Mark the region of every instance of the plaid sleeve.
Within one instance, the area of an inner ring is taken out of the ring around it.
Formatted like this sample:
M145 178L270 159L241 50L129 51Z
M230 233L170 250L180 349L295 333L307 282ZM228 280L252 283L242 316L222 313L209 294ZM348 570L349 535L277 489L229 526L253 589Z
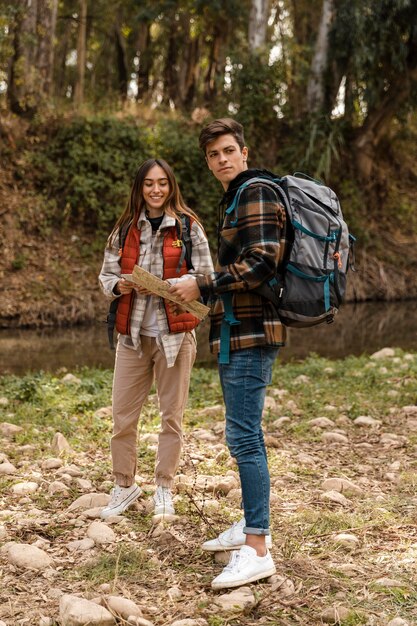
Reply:
M229 291L246 291L257 287L274 276L280 257L280 242L281 232L285 222L285 211L272 187L260 183L249 187L243 192L235 215L226 216L221 233L218 262L215 273L198 279L198 285L203 295L219 294Z
M102 267L98 278L100 286L104 294L110 301L118 297L112 292L120 277L121 272L119 250L117 245L119 237L115 236L110 243L110 246L106 245Z

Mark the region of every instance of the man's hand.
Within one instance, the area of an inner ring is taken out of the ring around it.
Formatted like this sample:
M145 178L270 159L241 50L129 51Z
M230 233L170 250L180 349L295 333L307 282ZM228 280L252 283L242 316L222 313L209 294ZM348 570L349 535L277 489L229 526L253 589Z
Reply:
M180 298L181 302L187 303L200 298L201 294L196 280L191 278L191 279L180 281L174 285L169 288L169 292L174 295Z

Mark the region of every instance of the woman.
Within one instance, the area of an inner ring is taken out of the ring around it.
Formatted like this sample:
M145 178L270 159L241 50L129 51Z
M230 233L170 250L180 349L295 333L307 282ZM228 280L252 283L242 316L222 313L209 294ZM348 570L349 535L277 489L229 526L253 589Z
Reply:
M199 321L187 312L177 314L179 309L120 275L131 274L135 264L172 284L184 280L194 280L196 276L210 273L213 269L207 238L197 217L185 204L171 167L161 159L149 159L140 166L133 184L126 209L116 223L109 237L99 278L103 292L110 300L119 299L116 317L116 327L119 333L113 383L113 433L111 448L115 484L108 505L100 512L103 519L124 512L140 495L142 490L135 484L137 425L141 409L149 393L155 376L158 394L161 422L155 471L156 490L154 497L154 515L175 514L171 490L178 466L182 447L182 418L188 395L190 375L196 352L194 328ZM187 228L192 245L185 245Z

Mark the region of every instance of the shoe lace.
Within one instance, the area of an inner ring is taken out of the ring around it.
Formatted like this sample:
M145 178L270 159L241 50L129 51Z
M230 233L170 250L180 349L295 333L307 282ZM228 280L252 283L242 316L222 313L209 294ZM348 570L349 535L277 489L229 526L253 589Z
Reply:
M170 490L167 488L162 487L158 487L156 491L154 496L154 500L156 505L167 505L171 504L172 500Z
M224 569L225 572L230 572L232 573L239 572L242 561L245 561L245 557L242 555L240 551L233 551L230 560L228 564Z
M118 504L121 499L123 491L122 490L119 486L115 486L111 491L111 497L109 502L109 506L113 505Z

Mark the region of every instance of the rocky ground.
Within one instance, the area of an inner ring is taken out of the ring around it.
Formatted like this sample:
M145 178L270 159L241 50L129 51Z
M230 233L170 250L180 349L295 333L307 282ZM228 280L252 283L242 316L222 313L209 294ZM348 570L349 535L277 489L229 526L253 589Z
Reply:
M370 357L333 362L316 358L276 368L265 406L265 427L272 481L271 503L273 548L277 574L269 579L231 592L212 592L210 582L228 559L223 552L214 557L201 551L200 544L239 519L240 488L236 468L224 444L224 419L216 371L195 369L186 423L184 454L175 488L176 516L162 522L152 521L153 468L159 417L153 395L144 411L139 438L138 480L144 495L126 514L101 522L98 511L108 501L111 484L108 444L111 429L110 406L111 372L84 370L70 374L5 377L0 384L0 626L53 626L125 624L147 626L305 625L334 624L380 626L410 626L417 624L417 497L415 493L417 482L417 355L387 349Z

